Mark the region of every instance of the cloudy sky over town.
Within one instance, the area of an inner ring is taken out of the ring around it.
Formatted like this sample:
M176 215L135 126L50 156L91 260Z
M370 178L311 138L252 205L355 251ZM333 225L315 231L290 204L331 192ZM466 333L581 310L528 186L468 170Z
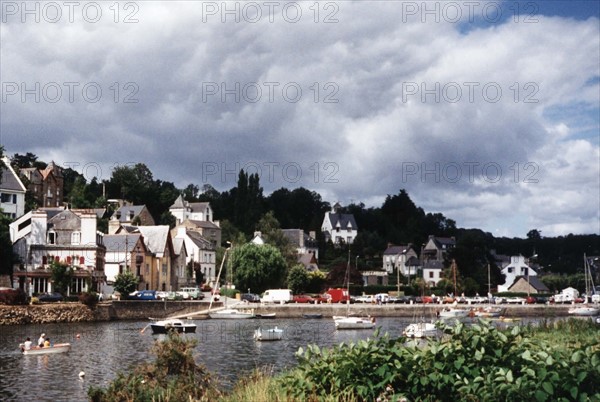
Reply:
M600 27L598 2L522 1L421 2L380 1L214 2L208 1L32 2L1 1L0 72L2 87L0 142L8 154L32 152L42 160L69 166L90 178L109 179L112 167L142 162L152 170L154 177L180 186L209 184L221 191L235 186L239 168L259 174L266 195L280 187L305 187L320 193L325 201L380 206L386 196L405 188L417 205L456 220L459 227L478 227L497 235L523 237L535 227L545 236L600 232Z

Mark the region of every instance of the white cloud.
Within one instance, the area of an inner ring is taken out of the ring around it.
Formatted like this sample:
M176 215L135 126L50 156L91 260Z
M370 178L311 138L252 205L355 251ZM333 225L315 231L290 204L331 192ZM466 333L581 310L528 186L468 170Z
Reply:
M263 167L262 183L267 191L284 186L303 186L321 193L326 200L377 205L388 195L406 187L413 199L428 211L441 212L466 227L480 227L490 232L522 236L535 226L546 235L598 231L599 192L598 140L572 138L583 129L598 131L598 65L600 42L597 18L579 20L539 16L536 24L506 22L465 31L462 25L444 22L423 24L415 17L403 23L402 2L342 2L334 16L340 21L334 24L314 23L314 11L304 2L301 22L291 24L276 13L271 24L266 13L260 22L220 23L220 16L205 13L200 2L140 2L135 24L115 24L108 8L101 23L22 24L14 21L2 25L2 82L28 85L79 82L74 102L67 101L65 91L59 103L34 102L29 94L23 103L19 93L2 100L1 141L9 153L35 152L42 160L103 164L106 179L109 166L140 161L148 165L156 177L179 185L210 183L222 190L235 185L235 176L228 171L250 163ZM96 104L82 98L81 87L94 82L104 91ZM285 99L282 88L303 90L297 104ZM282 167L301 167L301 177L290 177ZM239 101L231 92L222 100L221 88L234 89L239 85ZM319 21L335 9L320 9ZM497 88L503 91L497 102L491 102ZM528 174L540 183L523 183ZM579 110L577 118L564 111ZM207 176L208 166L219 171ZM139 103L123 103L127 96ZM263 93L254 101L256 87Z

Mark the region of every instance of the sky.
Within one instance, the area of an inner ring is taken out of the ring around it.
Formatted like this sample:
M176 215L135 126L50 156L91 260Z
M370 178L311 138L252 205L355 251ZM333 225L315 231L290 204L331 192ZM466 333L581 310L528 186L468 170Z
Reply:
M538 228L543 236L600 233L600 3L596 1L304 1L290 2L268 1L223 2L219 1L27 2L2 0L0 34L0 143L8 154L32 152L41 160L77 170L87 178L109 179L114 167L144 162L157 179L173 182L178 187L209 184L222 192L236 185L238 169L258 174L266 195L281 187L292 189L302 186L318 192L329 203L363 203L368 207L380 207L386 197L405 189L416 204L428 212L441 212L461 227L482 229L496 236L525 237L529 230Z

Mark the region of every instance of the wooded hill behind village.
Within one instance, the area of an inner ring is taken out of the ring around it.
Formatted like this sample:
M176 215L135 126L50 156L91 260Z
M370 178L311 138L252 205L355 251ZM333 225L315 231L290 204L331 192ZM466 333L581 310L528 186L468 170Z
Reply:
M88 181L82 174L70 168L62 168L62 203L74 209L105 208L106 212L98 221L98 229L107 233L109 219L118 205L108 201L115 199L125 200L132 205L145 205L157 224L175 226L176 219L168 209L181 194L186 202L209 202L221 230L222 247L227 240L237 245L248 242L256 231L261 231L266 240L281 248L286 240L277 234L280 229L301 229L306 233L315 232L319 250L318 266L325 272L345 268L351 254L351 263L361 271L383 270L383 254L389 245L411 244L418 254L431 236L455 239L455 245L443 259L446 276L454 259L461 290L487 293L489 272L492 287L504 281L496 255L533 257L536 271L549 289L559 290L567 285L584 288L583 256L600 256L600 236L596 234L571 234L555 237L543 237L538 229L532 228L524 238L496 237L477 228L458 228L454 220L440 213L426 212L415 204L405 190L399 189L397 194L387 195L381 207L368 207L361 203L340 206L337 212L353 215L359 231L351 244L328 242L322 232L323 215L332 210L332 204L322 199L321 194L302 187L291 189L281 188L265 196L258 175L240 171L236 187L220 192L208 183L200 187L192 183L180 190L172 182L156 179L144 163L114 168L111 178L99 181L96 177ZM7 225L16 218L2 214L0 240L1 274L11 274L15 257L12 253ZM7 160L26 186L30 185L22 172L34 168L42 170L49 165L30 152L24 155L16 154ZM41 206L29 189L25 196L25 213ZM598 270L596 263L592 268L597 284Z

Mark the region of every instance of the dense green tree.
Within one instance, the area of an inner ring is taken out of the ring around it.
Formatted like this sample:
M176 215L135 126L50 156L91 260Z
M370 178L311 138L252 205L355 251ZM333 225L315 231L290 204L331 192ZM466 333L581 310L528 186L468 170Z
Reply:
M287 269L285 260L277 248L268 244L262 245L256 245L248 243L233 248L231 258L231 265L234 275L234 281L236 288L241 289L251 288L255 292L260 293L268 289L281 287L285 283Z
M310 278L309 274L306 269L302 264L297 264L291 268L288 274L287 281L287 286L291 290L293 294L299 294L304 293L307 289L310 283Z
M115 278L114 289L121 294L122 299L128 295L128 294L136 290L138 285L138 279L131 271L126 270L119 274Z
M241 169L238 176L238 181L237 188L231 193L234 197L233 202L233 214L232 221L239 229L247 235L251 235L259 218L263 214L264 206L263 190L260 186L258 173L249 175Z
M297 251L290 243L289 239L284 235L279 223L275 217L273 212L271 210L262 216L257 225L257 230L260 231L263 238L267 244L270 244L276 247L284 257L289 268L297 262Z
M22 155L17 153L13 155L12 159L12 163L14 167L18 169L36 167L41 168L45 168L46 164L42 162L38 162L38 157L32 153L28 152L24 155Z
M51 274L51 278L53 285L55 291L65 295L71 283L73 276L73 268L68 264L55 261L52 261L50 265Z

